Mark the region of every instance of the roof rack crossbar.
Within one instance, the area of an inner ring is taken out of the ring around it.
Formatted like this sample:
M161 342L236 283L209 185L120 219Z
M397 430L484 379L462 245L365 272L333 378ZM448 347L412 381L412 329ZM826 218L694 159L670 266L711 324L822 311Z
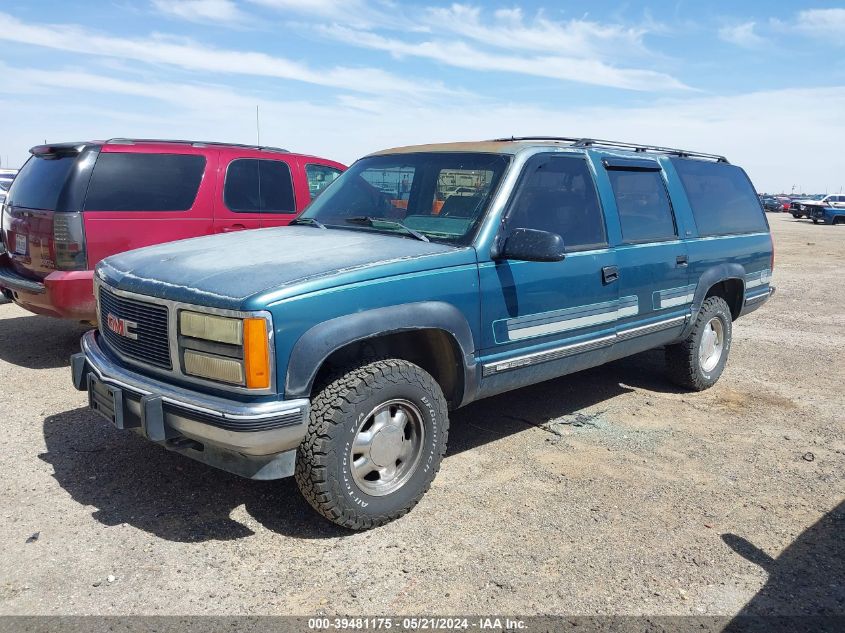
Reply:
M270 146L266 146L212 141L198 141L174 139L160 139L126 138L117 137L109 139L104 143L109 144L153 143L187 144L197 146L237 147L239 148L286 153L291 153L287 149Z
M726 157L720 155L673 148L590 138L559 137L553 136L529 136L513 137L494 139L494 141L556 141L572 143L572 147L586 148L593 147L600 147L625 149L640 153L653 152L668 154L680 157L702 158L724 163L729 163Z

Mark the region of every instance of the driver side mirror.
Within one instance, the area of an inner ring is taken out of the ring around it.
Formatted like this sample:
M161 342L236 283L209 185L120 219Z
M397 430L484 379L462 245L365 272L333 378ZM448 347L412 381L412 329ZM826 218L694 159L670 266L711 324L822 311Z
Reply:
M562 261L565 257L564 239L558 234L541 230L522 228L517 228L512 230L499 251L497 259L510 259L526 261L551 262Z

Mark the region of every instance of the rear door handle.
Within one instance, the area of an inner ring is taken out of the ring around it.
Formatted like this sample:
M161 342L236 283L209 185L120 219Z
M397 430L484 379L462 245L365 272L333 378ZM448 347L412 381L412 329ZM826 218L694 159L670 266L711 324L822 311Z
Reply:
M676 266L679 267L686 267L688 264L688 259L687 255L678 255L676 258Z
M223 227L221 231L225 233L239 231L247 229L244 225L240 224L234 224L236 225L226 226L228 227Z
M618 280L619 276L618 267L616 266L606 266L602 268L602 280L604 284L609 284L614 282Z

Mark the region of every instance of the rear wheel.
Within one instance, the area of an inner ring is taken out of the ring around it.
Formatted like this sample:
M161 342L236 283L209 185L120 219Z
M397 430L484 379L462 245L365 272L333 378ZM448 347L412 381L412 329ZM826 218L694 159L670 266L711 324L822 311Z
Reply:
M812 221L814 224L818 224L819 220L813 216Z
M722 374L728 358L732 337L732 318L730 310L724 299L714 296L706 299L702 305L690 334L680 343L666 347L665 353L669 378L678 385L696 391L701 391L714 385Z
M306 437L298 449L295 477L302 494L318 512L333 522L350 529L366 529L384 524L409 512L428 489L438 470L446 448L449 421L445 397L433 377L416 365L400 359L387 359L349 368L330 379L313 400L309 426Z

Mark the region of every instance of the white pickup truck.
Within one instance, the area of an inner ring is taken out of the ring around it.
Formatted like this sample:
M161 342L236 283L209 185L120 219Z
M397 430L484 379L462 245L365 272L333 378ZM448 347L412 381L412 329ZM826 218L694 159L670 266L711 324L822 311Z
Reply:
M790 211L794 218L811 217L811 211L815 208L819 207L824 208L830 207L835 208L845 208L845 194L830 194L818 199L796 199L792 201Z

